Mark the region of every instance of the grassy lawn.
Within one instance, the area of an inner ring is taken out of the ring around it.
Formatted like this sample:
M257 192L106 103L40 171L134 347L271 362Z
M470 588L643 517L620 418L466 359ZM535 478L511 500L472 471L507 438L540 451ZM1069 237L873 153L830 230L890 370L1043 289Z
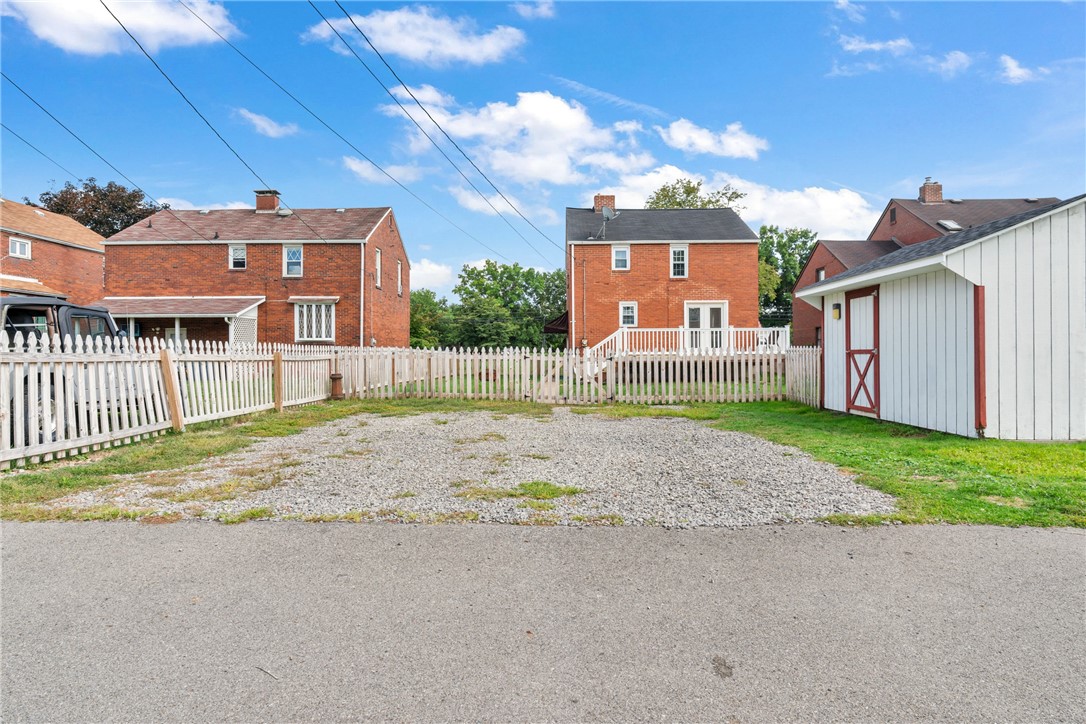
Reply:
M911 523L939 522L1014 525L1086 527L1086 443L1030 443L966 439L900 425L822 411L787 402L696 404L674 409L631 405L573 407L577 413L600 413L617 417L666 416L698 419L720 429L744 432L802 449L816 458L857 474L861 483L896 496L900 512L888 516L836 517L833 522L869 524L891 519ZM0 517L11 519L55 518L29 506L80 491L111 485L117 475L176 469L244 448L259 438L292 435L313 425L356 414L406 415L430 412L489 411L496 415L521 414L549 418L550 406L529 403L446 400L355 400L317 404L278 413L268 412L230 421L196 425L183 434L168 434L146 442L0 475ZM104 519L132 516L112 509L89 511L85 517ZM530 504L544 506L546 496L520 491Z
M795 446L816 458L857 474L861 483L896 496L899 512L890 516L836 517L833 522L877 523L887 519L915 523L943 522L1012 525L1086 527L1086 443L1032 443L996 440L973 440L865 418L822 411L786 401L741 404L693 405L676 410L641 406L607 406L601 412L616 417L675 416L707 421L715 428L749 433L782 444Z

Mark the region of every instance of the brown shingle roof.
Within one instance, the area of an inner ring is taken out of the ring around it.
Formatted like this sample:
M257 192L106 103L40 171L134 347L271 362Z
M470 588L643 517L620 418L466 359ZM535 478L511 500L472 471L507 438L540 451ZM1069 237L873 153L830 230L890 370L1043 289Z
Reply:
M129 316L136 317L221 317L235 315L265 300L262 296L225 296L221 297L107 297L92 304L107 308L114 316L123 317Z
M39 295L54 296L67 299L67 295L63 293L46 286L37 280L29 280L25 278L18 278L7 275L0 274L0 291L14 292L14 291L34 294Z
M1037 198L1031 202L1024 199L964 199L959 202L948 201L938 204L924 204L915 199L892 199L901 207L945 235L956 231L937 224L941 220L948 220L956 222L962 230L1059 202L1058 197Z
M848 269L860 265L897 250L901 247L897 242L890 240L826 240L819 242Z
M210 240L233 241L282 240L287 241L365 239L389 211L389 207L372 208L348 208L340 212L334 209L295 209L293 214L259 213L251 209L212 210L205 212L194 210L162 210L108 238L107 243L138 241L163 242Z
M0 199L0 226L10 233L28 235L48 240L61 241L99 251L103 251L102 236L69 217L7 199Z

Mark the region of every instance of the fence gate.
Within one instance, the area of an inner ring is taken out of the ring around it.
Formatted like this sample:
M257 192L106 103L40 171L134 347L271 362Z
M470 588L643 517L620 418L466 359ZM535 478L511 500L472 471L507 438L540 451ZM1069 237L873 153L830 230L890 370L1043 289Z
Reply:
M846 293L846 354L847 410L879 416L879 364L878 355L879 333L878 287L869 287Z

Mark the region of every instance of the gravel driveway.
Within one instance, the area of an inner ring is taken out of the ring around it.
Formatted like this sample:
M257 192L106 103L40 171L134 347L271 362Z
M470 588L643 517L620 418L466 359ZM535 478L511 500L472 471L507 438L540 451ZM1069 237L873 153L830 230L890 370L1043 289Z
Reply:
M611 418L555 408L553 415L535 417L477 412L399 416L360 415L311 428L298 435L259 441L246 450L217 459L214 465L139 476L112 487L70 496L53 504L68 507L106 505L220 519L248 511L252 517L322 520L397 520L405 522L494 522L540 525L657 525L667 527L737 527L774 522L810 520L836 513L864 514L894 511L893 498L855 483L850 476L797 450L745 434L717 430L684 418Z

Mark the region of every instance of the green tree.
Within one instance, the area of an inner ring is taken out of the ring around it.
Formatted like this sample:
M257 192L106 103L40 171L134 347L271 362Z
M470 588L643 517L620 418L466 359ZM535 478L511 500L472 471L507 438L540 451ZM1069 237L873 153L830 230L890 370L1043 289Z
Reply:
M788 228L782 231L777 226L763 225L759 232L759 258L761 262L771 266L778 276L778 282L773 290L764 290L760 282L760 315L765 326L780 326L791 320L792 292L805 262L817 240L817 234L806 228Z
M545 344L543 324L561 312L565 307L566 287L565 273L562 269L548 272L522 267L516 263L509 265L487 260L481 268L466 266L461 271L458 284L453 291L460 297L460 303L455 309L461 344L473 347L483 343L476 340L485 339L490 346L524 346L535 347ZM474 317L482 324L489 320L497 330L483 334L479 332Z
M743 209L735 203L747 195L728 184L719 190L702 193L703 182L684 178L669 184L665 184L651 194L646 201L645 208L650 209L693 208L699 209L710 208L730 208L738 212Z
M410 343L412 347L435 348L452 344L452 338L455 323L448 302L444 297L438 298L434 291L427 289L417 289L410 292Z
M168 205L158 206L144 199L144 195L141 191L129 189L112 181L103 186L98 185L94 177L85 180L80 188L67 181L60 191L50 191L40 194L37 204L24 197L23 201L29 205L39 205L50 211L70 217L106 238L146 218L160 209L168 209Z

